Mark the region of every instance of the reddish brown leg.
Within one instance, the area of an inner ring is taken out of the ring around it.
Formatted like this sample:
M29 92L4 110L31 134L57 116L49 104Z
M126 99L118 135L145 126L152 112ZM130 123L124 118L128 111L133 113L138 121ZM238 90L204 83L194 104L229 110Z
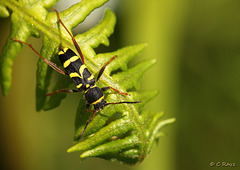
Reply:
M126 93L125 93L118 90L112 87L109 86L101 88L103 92L104 91L108 91L107 90L111 89L118 93L126 96L130 94Z
M93 109L93 114L89 120L88 121L84 128L84 129L78 138L78 140L81 138L85 131L88 125L92 120L95 115L98 111L94 110Z
M123 102L111 103L106 103L105 106L109 105L122 104L132 104L141 103L141 101L131 102L129 102L125 101L127 102Z
M104 71L107 65L111 63L117 56L118 55L114 56L103 66L99 72L98 76L96 81L98 81L99 77L100 78Z
M104 71L107 65L111 63L117 56L118 55L114 56L103 66L99 72L97 79L97 82L99 78L100 78ZM108 86L106 87L100 88L104 91L105 91L109 89L111 89L120 94L127 96L129 94L127 93L121 92L118 90L112 87Z
M11 40L24 44L28 46L42 59L44 59L42 60L55 70L64 75L66 75L66 73L58 67L52 62L43 57L33 48L31 44L29 44L20 40L15 39L11 39Z
M66 27L62 21L59 16L59 12L54 8L51 8L56 12L58 19L58 20L68 33L71 37L75 47L80 56L83 63L84 63L84 58L80 48L75 39L70 32Z
M54 95L60 93L69 93L80 92L78 90L64 89L62 90L58 90L55 92L49 93L45 95L48 96Z

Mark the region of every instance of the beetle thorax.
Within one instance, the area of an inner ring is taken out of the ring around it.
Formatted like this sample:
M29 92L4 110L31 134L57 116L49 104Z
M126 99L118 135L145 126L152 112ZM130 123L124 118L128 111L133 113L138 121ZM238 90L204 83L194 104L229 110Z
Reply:
M85 97L87 101L87 103L92 104L94 105L94 109L96 110L100 110L103 109L106 103L106 101L104 99L103 93L101 89L99 87L95 86L90 86L89 89L88 88L85 92Z

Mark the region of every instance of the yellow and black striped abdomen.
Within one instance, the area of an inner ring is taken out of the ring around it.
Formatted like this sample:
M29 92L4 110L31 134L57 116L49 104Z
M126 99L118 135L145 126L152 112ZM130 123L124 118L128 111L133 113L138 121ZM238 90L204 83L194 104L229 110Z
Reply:
M95 84L95 80L92 74L91 73L83 63L79 57L70 49L69 48L65 48L61 50L58 52L59 58L66 72L70 77L72 79L76 86L80 91L84 91Z

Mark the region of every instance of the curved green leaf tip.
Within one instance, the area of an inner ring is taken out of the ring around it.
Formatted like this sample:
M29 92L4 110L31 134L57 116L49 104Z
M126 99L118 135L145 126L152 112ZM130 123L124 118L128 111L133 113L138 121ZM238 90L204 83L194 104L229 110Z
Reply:
M130 96L123 96L110 91L106 96L106 102L133 101L143 101L138 104L130 104L110 105L97 114L89 125L84 134L83 139L79 143L78 138L91 115L85 111L85 101L81 93L79 104L76 112L74 141L75 139L76 144L67 150L72 152L81 151L81 159L89 157L98 157L113 161L117 161L132 165L141 163L150 152L153 145L157 139L161 136L163 127L174 122L175 119L162 120L163 112L155 113L144 110L144 105L157 95L158 91L140 91L140 86L139 82L145 71L154 65L157 60L153 59L144 61L132 67L127 64L145 48L146 44L142 44L130 46L108 53L96 54L94 48L98 47L100 44L109 45L108 37L113 33L116 20L114 13L110 10L106 10L104 17L96 26L84 33L75 36L76 41L78 42L86 59L86 65L92 72L96 76L100 69L113 55L119 56L109 64L97 84L100 87L111 86L121 91L130 93ZM56 12L49 12L45 9L52 7L57 0L31 0L27 1L1 0L0 5L0 17L8 17L12 11L11 16L12 28L8 39L2 51L0 61L1 67L0 74L3 94L8 95L11 85L11 75L13 62L23 45L10 39L18 39L25 42L29 36L39 37L39 31L43 32L43 45L40 54L45 58L55 61L56 56L59 45L65 46L75 50L70 37L57 21ZM39 58L37 73L36 98L36 105L38 111L42 109L47 110L52 109L59 106L66 94L60 94L46 98L45 94L57 90L67 88L72 84L70 78L60 75L53 89L48 90L50 83L50 78L53 70ZM60 17L68 29L70 30L80 23L95 9L103 5L108 0L83 0L60 13Z

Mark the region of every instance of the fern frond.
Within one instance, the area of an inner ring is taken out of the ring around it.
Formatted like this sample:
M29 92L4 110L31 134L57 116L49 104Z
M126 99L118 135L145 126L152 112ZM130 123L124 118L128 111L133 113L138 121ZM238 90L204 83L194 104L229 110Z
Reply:
M145 48L146 44L142 44L125 47L113 52L98 54L95 53L94 48L98 47L100 44L109 45L108 37L113 33L116 20L114 13L108 9L105 13L104 17L100 23L93 28L82 34L76 35L75 38L82 50L85 59L85 63L94 76L98 73L101 67L113 56L119 56L109 64L97 84L100 87L110 86L124 92L128 92L130 96L123 96L110 91L106 97L106 102L135 101L143 101L139 104L132 104L110 105L98 113L89 125L83 136L83 140L79 142L77 140L88 120L92 115L85 111L85 102L81 93L79 104L76 112L74 141L78 143L67 150L70 152L81 151L81 158L94 157L98 157L110 160L115 160L129 164L138 164L143 161L152 148L154 141L160 137L160 132L163 127L173 122L173 119L162 120L163 112L155 113L144 110L144 105L157 95L157 91L140 91L140 86L139 82L144 73L156 63L155 59L144 61L130 68L128 67L128 63ZM13 61L21 49L23 45L10 39L17 39L26 42L29 36L39 37L39 31L43 32L43 44L40 54L49 60L54 61L60 44L74 50L75 49L70 37L65 30L58 22L55 12L49 12L45 9L51 7L55 4L56 0L30 0L26 1L2 0L0 3L0 17L8 17L10 13L8 9L12 11L11 16L12 28L8 39L2 51L0 62L1 62L1 76L2 90L4 95L8 95L11 85L11 77ZM60 105L61 101L65 98L66 94L58 94L47 99L45 94L47 94L50 83L51 75L53 70L39 58L37 72L36 99L36 105L38 111L42 109L47 110L52 109ZM60 13L60 17L68 29L70 30L83 21L94 9L103 5L108 0L83 0ZM51 91L68 88L72 83L70 79L63 83L63 76L59 76L54 87Z

